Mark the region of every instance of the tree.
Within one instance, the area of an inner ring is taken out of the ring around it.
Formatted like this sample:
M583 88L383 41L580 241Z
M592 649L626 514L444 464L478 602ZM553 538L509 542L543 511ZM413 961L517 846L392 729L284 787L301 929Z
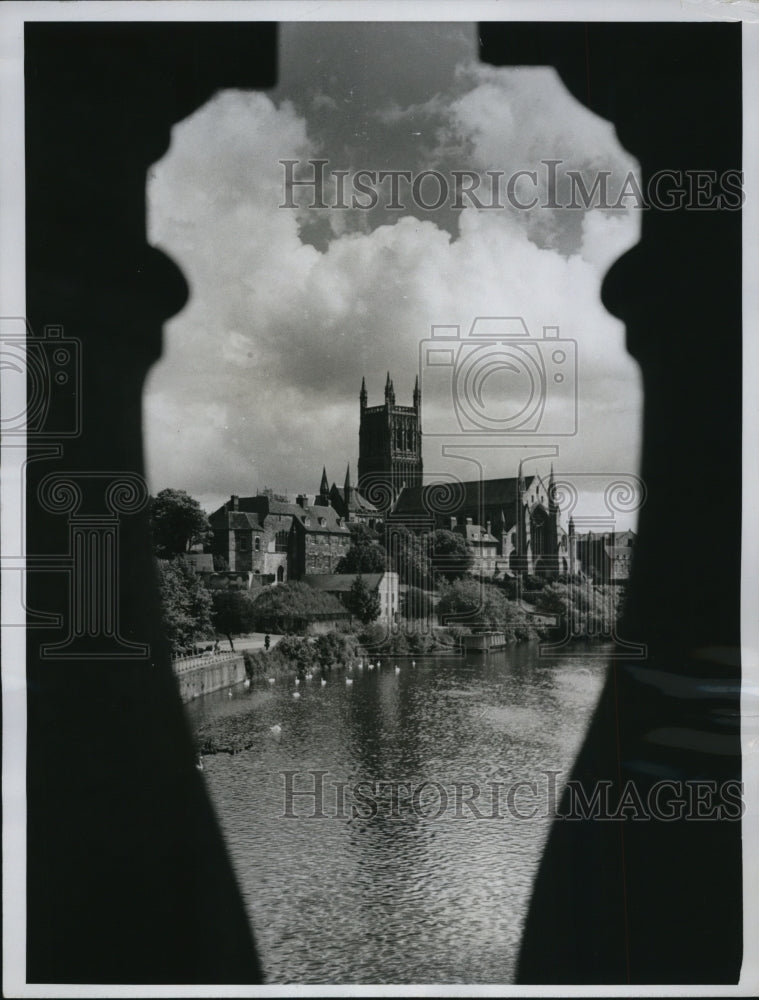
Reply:
M377 542L375 534L363 524L359 523L349 524L351 535L351 547L338 563L337 572L342 574L361 573L376 573L385 572L387 559L384 551Z
M172 648L173 655L177 655L191 647L197 638L207 638L212 632L211 609L211 595L202 585L200 580L192 570L180 557L172 561L158 561L158 579L161 601L163 631Z
M441 622L485 629L494 629L505 632L513 638L528 639L537 637L537 631L529 616L521 606L506 598L501 588L470 578L444 584L437 609Z
M426 538L427 548L427 556L432 566L440 576L449 581L463 577L472 569L473 557L464 537L460 534L446 529L438 529Z
M361 622L366 625L374 621L379 617L381 610L380 600L377 594L369 590L361 575L358 575L352 584L350 590L346 596L346 605L352 614L358 617Z
M434 582L427 551L416 534L402 524L394 524L383 531L384 546L389 555L392 568L397 572L402 583L418 588L427 589L431 588Z
M212 533L208 517L195 499L182 490L164 489L151 499L150 510L150 521L156 555L162 558L171 558L189 550L192 545L209 541Z
M216 631L226 636L230 643L230 647L234 651L232 634L242 634L252 631L255 626L255 618L254 603L246 593L234 590L218 590L213 593L213 620Z
M501 589L474 579L461 579L445 585L442 589L442 595L437 609L441 619L450 616L461 618L461 624L492 628L505 625L510 619L508 604Z
M434 609L433 593L417 588L409 587L406 594L405 609L405 617L408 619L428 619L431 615Z

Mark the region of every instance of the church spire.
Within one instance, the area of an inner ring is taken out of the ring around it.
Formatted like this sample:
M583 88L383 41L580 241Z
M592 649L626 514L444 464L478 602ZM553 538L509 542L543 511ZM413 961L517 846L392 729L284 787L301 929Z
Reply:
M553 463L551 463L548 490L548 506L550 511L558 512L558 506L556 502L555 490L554 473Z
M413 403L414 409L418 412L420 408L421 400L421 392L419 388L419 379L417 374L415 381L415 384L413 394Z
M344 501L347 510L351 502L352 496L352 490L350 472L350 466L348 463L346 470L343 495L344 493Z
M366 408L367 404L368 398L365 381L365 377L362 377L361 389L359 397L360 401L360 406L362 410Z
M329 495L329 485L327 476L326 471L326 467L323 467L323 472L321 480L320 489L320 498L325 501Z
M388 371L386 380L385 389L385 400L394 406L395 400L395 396L393 383L390 377L389 371Z

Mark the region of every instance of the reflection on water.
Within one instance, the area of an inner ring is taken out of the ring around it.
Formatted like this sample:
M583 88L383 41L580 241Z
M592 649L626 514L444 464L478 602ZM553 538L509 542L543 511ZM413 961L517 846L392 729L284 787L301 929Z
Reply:
M518 945L533 879L547 832L551 771L566 779L601 689L606 667L598 646L564 660L540 660L535 644L523 644L484 660L420 658L415 668L405 660L398 675L387 660L380 671L356 673L352 687L336 671L325 687L313 682L301 685L302 696L295 701L286 682L213 695L187 706L195 729L209 744L248 748L204 757L204 776L224 833L255 932L269 983L510 983L513 979ZM323 770L323 817L314 816L314 790ZM288 779L294 794L286 817L285 788ZM534 781L534 790L514 783ZM337 786L344 787L342 808Z

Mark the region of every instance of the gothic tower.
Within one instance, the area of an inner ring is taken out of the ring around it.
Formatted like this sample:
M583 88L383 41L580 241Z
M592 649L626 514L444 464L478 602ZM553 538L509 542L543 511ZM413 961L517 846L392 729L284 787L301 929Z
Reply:
M388 371L384 405L369 407L365 383L362 378L360 397L359 464L359 489L374 503L379 493L372 484L384 483L394 499L404 485L411 487L422 485L422 470L421 392L416 378L412 407L396 405L394 387Z

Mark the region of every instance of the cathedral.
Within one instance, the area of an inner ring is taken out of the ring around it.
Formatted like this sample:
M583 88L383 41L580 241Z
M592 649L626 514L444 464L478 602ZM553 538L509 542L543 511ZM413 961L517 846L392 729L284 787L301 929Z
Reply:
M423 480L421 408L422 400L417 377L410 406L397 405L393 382L388 372L382 405L370 406L364 379L359 394L359 453L357 486L353 486L349 464L342 489L329 481L325 468L312 505L303 493L294 500L265 491L252 497L234 497L211 516L214 554L222 558L232 572L247 572L264 584L334 571L350 546L350 523L360 523L372 531L384 525L386 543L391 546L394 526L425 534L441 528L462 535L473 558L473 571L482 577L499 578L533 575L549 578L580 572L599 582L614 582L628 578L635 533L588 535L577 534L570 518L568 533L562 526L554 489L553 467L547 481L538 475L447 483Z
M521 477L458 483L453 490L440 489L440 483L424 483L422 449L422 402L418 376L415 383L411 406L397 405L393 381L388 371L383 404L369 407L365 379L359 394L360 406L358 484L357 496L378 507L389 529L395 523L423 532L443 528L462 534L475 555L475 565L484 576L527 574L554 576L569 572L568 538L560 523L559 510L553 495L553 469L547 485L539 476Z

